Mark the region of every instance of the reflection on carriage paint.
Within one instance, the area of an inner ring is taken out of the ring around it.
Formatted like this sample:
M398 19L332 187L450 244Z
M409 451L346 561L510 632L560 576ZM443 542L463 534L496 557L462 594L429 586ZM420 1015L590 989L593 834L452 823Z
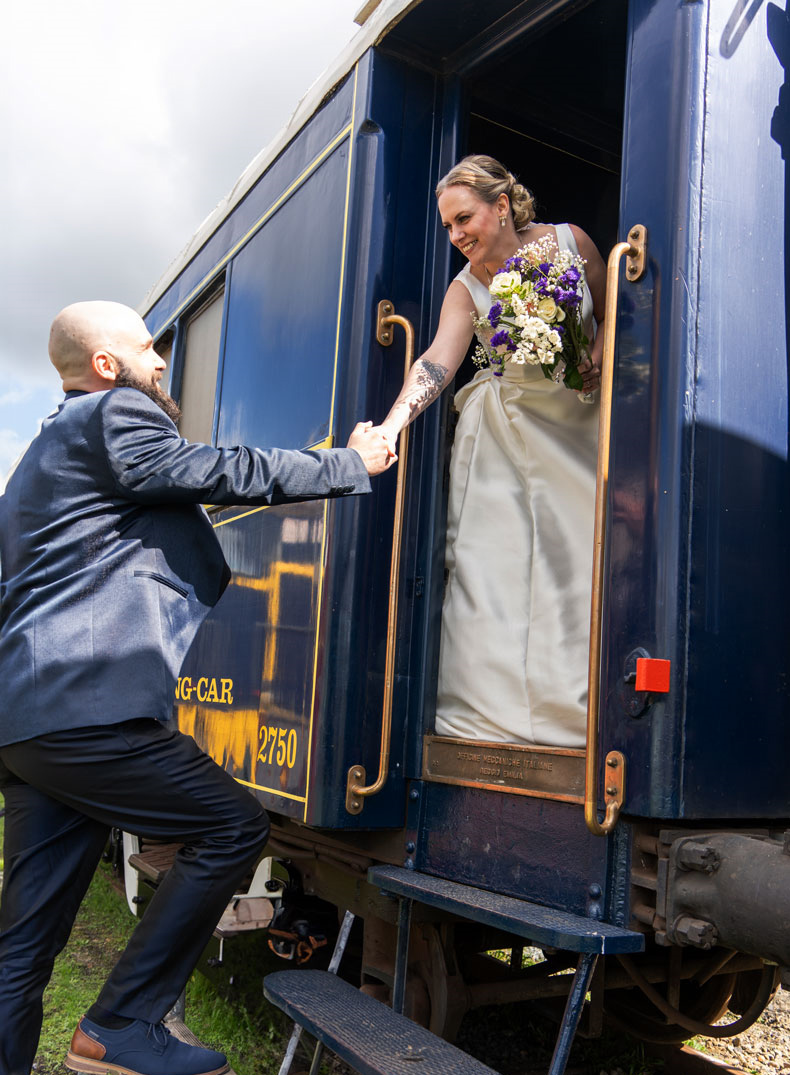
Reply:
M304 801L306 762L303 747L309 733L309 714L305 708L284 705L281 690L284 670L278 654L285 643L292 645L295 636L309 639L313 633L309 617L317 572L315 563L277 560L270 564L265 574L257 577L241 574L235 574L230 588L255 595L255 615L263 629L257 710L247 709L237 700L232 713L216 708L217 704L233 706L234 679L189 675L179 677L176 693L177 704L176 711L180 729L193 736L213 758L251 786L280 795L285 791L293 801ZM280 539L292 550L311 538L311 519L285 517L280 528ZM307 615L294 616L301 607Z

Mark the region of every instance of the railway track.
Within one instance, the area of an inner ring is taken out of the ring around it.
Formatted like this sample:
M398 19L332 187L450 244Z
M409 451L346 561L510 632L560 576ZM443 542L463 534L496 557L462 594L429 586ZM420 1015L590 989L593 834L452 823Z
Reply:
M700 1052L688 1046L648 1046L647 1051L664 1062L666 1072L672 1075L751 1075L744 1068L731 1066L726 1062Z

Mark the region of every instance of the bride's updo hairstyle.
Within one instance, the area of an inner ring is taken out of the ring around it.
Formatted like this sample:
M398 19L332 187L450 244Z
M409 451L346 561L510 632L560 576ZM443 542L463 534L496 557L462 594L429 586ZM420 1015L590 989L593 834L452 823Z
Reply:
M526 227L535 217L535 208L533 196L500 162L487 155L478 154L465 157L452 168L439 182L435 191L437 197L448 187L457 185L469 187L480 199L489 204L495 203L500 194L505 193L509 198L515 226L517 231Z

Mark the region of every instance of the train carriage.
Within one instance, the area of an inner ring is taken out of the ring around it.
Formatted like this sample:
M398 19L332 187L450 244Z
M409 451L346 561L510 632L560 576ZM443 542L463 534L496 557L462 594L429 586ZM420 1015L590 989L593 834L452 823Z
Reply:
M438 178L467 151L501 158L536 192L540 219L579 222L610 259L608 338L611 406L604 386L597 517L590 702L586 751L457 740L437 736L433 727L443 584L447 468L454 426L451 391L414 423L399 465L360 499L251 509L207 507L235 577L202 629L182 669L174 706L180 725L263 802L274 821L272 855L288 860L302 890L364 918L363 975L370 993L390 988L408 962L407 1007L439 1034L451 1035L474 989L452 991L448 945L466 958L502 932L489 915L468 928L459 892L480 891L537 909L523 939L580 954L609 926L617 965L602 1005L647 1037L687 1038L689 1022L714 1020L728 1001L744 1010L766 1001L790 957L784 833L790 816L790 787L780 771L790 745L788 506L787 270L786 180L788 15L779 5L730 0L382 0L324 80L312 89L278 139L256 159L147 298L143 314L169 364L185 437L225 446L246 443L298 448L344 444L357 419L381 420L401 385L405 351L427 347L457 258L440 228L433 193ZM400 895L426 925L396 959L395 909L380 890ZM542 995L515 973L478 997ZM644 999L646 980L663 983L664 1015ZM433 919L453 908L459 921L452 944ZM553 945L533 922L555 911ZM569 1020L571 1038L586 988Z

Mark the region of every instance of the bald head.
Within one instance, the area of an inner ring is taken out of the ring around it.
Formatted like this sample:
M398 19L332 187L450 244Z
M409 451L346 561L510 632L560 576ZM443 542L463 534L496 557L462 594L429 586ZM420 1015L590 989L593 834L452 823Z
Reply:
M94 391L112 387L106 381L114 379L97 369L94 359L97 355L117 356L144 349L151 344L151 338L140 316L129 307L119 303L104 301L87 301L69 305L59 313L51 326L49 346L50 359L62 378L64 390L80 389Z

